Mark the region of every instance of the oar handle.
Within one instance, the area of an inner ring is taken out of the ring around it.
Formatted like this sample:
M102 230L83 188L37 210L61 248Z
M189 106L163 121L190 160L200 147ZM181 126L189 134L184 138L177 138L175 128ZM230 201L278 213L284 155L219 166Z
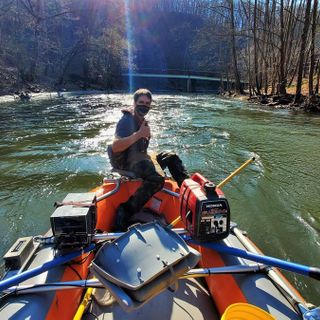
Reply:
M230 247L217 243L211 242L213 243L205 243L197 242L193 240L188 236L182 236L184 240L189 242L189 243L198 245L206 247L214 250L218 252L235 256L243 258L252 261L275 267L297 273L319 280L320 280L320 268L312 267L292 262L287 261L272 257L258 254L246 251L241 249Z
M176 219L171 222L167 227L170 229L172 229L177 223L181 221L181 216L179 215Z
M310 267L309 274L310 277L315 279L320 280L320 268L314 267Z

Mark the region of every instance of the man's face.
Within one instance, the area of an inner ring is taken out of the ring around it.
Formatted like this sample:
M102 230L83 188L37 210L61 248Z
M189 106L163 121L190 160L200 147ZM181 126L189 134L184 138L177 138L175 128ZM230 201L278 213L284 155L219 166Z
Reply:
M134 111L137 116L142 119L144 118L149 111L151 107L151 100L148 96L144 95L143 95L138 98L138 99L134 104Z

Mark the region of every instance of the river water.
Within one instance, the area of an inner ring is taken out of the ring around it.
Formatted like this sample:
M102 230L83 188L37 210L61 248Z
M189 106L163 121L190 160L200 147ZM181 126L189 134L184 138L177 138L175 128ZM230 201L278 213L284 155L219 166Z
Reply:
M320 183L320 116L300 114L285 110L266 110L243 102L226 100L213 95L155 95L154 109L148 116L152 132L151 150L176 150L191 173L198 171L216 183L220 182L250 157L255 156L257 160L223 188L230 203L233 220L237 222L240 228L246 230L265 254L308 265L320 266ZM112 139L117 121L121 115L121 107L131 106L131 96L126 94L111 94L107 95L67 96L63 99L39 100L28 103L0 103L0 255L2 256L18 237L41 234L49 228L49 218L54 210L53 202L62 200L69 192L85 192L100 184L110 168L105 149ZM319 306L320 302L320 288L317 281L290 273L285 273L308 300Z

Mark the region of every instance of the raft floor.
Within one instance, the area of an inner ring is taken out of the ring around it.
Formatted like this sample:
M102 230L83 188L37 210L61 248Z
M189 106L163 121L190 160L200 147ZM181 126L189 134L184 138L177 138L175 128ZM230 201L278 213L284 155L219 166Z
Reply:
M132 312L128 313L121 308L117 302L115 302L108 306L100 306L93 296L93 301L88 311L83 317L82 319L89 320L95 319L112 320L129 319L150 320L187 319L194 319L198 320L205 319L212 319L210 320L220 319L215 308L209 293L202 281L190 278L190 279L179 280L179 284L178 289L174 292L166 290L152 299L140 308ZM97 295L103 295L105 291L104 289L99 289L104 291L97 292Z

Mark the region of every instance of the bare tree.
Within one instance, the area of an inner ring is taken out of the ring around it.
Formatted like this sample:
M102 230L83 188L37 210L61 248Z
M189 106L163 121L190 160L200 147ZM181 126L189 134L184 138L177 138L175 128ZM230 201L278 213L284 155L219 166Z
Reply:
M310 56L310 60L309 79L309 98L312 98L314 95L313 81L315 66L315 44L316 28L317 24L318 8L318 0L314 0L313 7L312 20L311 39Z
M311 1L312 0L307 0L306 2L306 6L305 13L303 30L301 36L301 45L299 57L298 71L297 86L296 88L295 103L299 102L301 97L302 81L304 64L305 62L305 57L306 45L309 27L310 21Z
M228 0L229 4L230 12L230 23L231 43L232 56L235 86L235 91L239 93L243 94L243 90L240 79L240 75L238 67L237 56L236 42L235 35L235 31L234 10L234 0Z
M285 60L286 54L285 45L284 32L285 34L284 15L284 1L280 0L280 54L279 75L279 93L282 94L286 94L286 88L287 80L285 76Z

